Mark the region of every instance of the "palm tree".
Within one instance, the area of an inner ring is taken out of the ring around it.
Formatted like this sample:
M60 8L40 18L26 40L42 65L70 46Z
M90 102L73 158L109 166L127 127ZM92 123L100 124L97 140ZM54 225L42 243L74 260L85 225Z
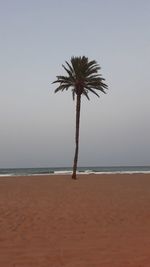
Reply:
M56 76L57 80L52 83L57 83L60 85L55 89L55 93L59 91L62 91L70 89L72 90L73 100L76 98L76 126L75 143L76 143L74 160L73 169L72 179L76 179L76 174L78 158L79 144L79 132L80 118L81 96L85 95L89 101L89 97L88 93L91 92L97 96L99 97L98 93L94 90L102 91L100 92L106 93L105 90L109 87L102 81L106 80L97 72L100 70L100 66L98 64L95 60L90 61L87 57L83 56L81 57L72 57L71 59L71 63L66 62L66 66L62 65L66 72L67 72L67 76Z

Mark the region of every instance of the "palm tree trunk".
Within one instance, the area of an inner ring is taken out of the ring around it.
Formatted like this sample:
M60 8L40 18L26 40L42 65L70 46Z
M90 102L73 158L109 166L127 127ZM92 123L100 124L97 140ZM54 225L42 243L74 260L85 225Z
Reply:
M74 162L73 166L73 170L72 179L76 179L77 164L78 160L79 143L79 134L80 118L80 114L81 98L81 94L77 94L76 105L76 127L75 142L76 145L75 150Z

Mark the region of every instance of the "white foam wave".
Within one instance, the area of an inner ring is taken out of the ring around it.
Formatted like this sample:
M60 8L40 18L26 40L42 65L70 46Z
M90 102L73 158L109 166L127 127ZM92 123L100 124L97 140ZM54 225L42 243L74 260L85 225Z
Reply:
M11 177L15 176L15 174L0 174L0 177Z
M77 174L80 175L88 175L92 174L97 175L117 174L150 174L150 171L141 171L143 170L139 171L105 171L97 172L90 170L86 170L82 172L77 171ZM72 174L72 171L67 171L68 170L64 171L55 171L54 174L59 175L63 175Z
M98 172L90 171L86 172L87 171L83 172L79 172L79 174L93 174L97 175L97 174L99 175L104 174L102 175L107 174L150 174L150 171L110 171Z
M136 170L128 171L130 170L113 171L97 171L97 172L93 170L87 169L88 170L81 171L77 171L77 175L101 175L118 174L150 174L150 170ZM42 175L40 176L47 175L70 175L72 174L72 170L58 170L51 173L32 173L10 173L0 174L0 177L6 177L23 176L35 176Z

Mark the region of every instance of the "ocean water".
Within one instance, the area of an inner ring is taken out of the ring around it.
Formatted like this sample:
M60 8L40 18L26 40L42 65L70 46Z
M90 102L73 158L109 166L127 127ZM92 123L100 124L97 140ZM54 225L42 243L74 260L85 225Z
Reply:
M40 175L51 175L64 174L68 174L68 175L72 173L72 168L70 167L49 167L45 168L0 168L0 176L21 176ZM78 167L78 173L81 174L115 174L120 173L125 174L144 173L150 174L150 166L122 166L98 167L94 167L88 166L90 167Z

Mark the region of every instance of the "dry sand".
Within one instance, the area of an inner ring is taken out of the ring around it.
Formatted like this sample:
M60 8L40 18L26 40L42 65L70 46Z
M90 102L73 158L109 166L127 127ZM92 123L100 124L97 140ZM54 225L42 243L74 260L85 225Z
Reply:
M15 177L0 178L0 267L58 267L62 266L69 267L150 267L150 175L139 175L81 175L77 181L72 180L69 176L49 176Z

